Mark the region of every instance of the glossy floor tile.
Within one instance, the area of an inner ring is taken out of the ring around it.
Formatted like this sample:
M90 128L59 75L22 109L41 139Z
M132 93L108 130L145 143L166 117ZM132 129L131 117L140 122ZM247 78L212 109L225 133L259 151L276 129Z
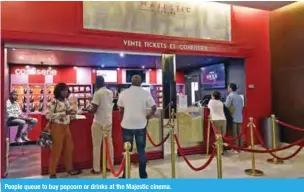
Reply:
M11 149L10 166L8 177L14 178L21 177L40 178L49 176L40 176L40 148L36 146L25 147L23 154L20 148L16 147ZM265 160L271 156L267 154L256 154L256 168L263 171L265 175L262 177L271 178L297 178L304 177L304 149L297 156L290 160L284 162L284 164L276 165L267 163ZM245 169L251 168L251 154L249 153L243 152L239 154L234 154L228 151L223 157L223 178L254 178L243 173ZM205 169L201 171L194 171L187 165L182 157L176 157L176 177L181 178L217 178L217 173L216 158L214 158L210 165ZM166 147L170 144L166 141L165 148L165 153L166 151L165 159L148 161L147 171L150 178L171 178L170 148ZM194 166L198 167L205 163L208 157L201 155L191 155L187 157ZM100 175L92 175L89 170L83 170L82 174L76 177L90 178L103 177ZM297 147L295 147L276 154L280 156L287 156L297 149ZM132 166L131 176L134 178L138 178L138 167ZM62 178L69 177L66 173L61 173L57 175ZM114 178L109 172L107 178Z

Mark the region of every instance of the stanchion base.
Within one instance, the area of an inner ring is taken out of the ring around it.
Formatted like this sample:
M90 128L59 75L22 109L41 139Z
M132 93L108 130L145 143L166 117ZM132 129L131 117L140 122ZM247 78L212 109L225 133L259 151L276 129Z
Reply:
M263 171L262 171L255 169L256 170L250 169L246 169L245 172L247 175L254 176L263 176L264 175Z
M284 162L284 161L279 159L273 158L269 159L267 159L268 164L269 163L276 164L283 164Z

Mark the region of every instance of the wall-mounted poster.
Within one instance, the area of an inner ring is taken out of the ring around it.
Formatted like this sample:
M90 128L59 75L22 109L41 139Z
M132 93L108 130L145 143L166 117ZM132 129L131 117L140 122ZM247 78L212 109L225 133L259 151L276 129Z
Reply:
M143 1L83 1L83 28L87 29L137 33L148 34L171 36L218 40L225 40L230 41L231 33L231 6L226 4L199 1L195 2L187 2Z

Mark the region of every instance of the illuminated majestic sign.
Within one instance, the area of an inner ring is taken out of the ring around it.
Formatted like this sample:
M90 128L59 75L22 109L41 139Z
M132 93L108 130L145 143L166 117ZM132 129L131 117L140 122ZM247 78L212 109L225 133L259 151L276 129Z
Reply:
M15 74L20 75L49 75L53 76L57 75L57 71L52 69L39 69L33 68L25 69L21 69L17 68L16 70L15 68Z
M148 1L141 1L141 10L156 12L160 14L173 15L190 13L191 11L191 7L187 6L184 5L177 2L166 2Z
M186 1L181 2L181 1L126 1L83 1L83 28L92 30L113 31L133 33L158 35L202 39L221 40L230 41L231 27L231 6L226 4L202 1L198 2Z

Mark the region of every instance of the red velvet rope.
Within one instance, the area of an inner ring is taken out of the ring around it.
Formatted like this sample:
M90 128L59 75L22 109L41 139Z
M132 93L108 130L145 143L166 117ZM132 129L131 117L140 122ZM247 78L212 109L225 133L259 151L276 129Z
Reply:
M195 171L200 171L206 168L212 161L215 156L216 152L216 148L215 150L214 148L209 158L202 166L198 167L194 167L191 163L186 157L182 150L180 143L177 136L175 134L174 136L177 144L178 150L179 152L186 162L191 169Z
M273 149L267 150L263 150L251 149L235 146L237 145L233 145L228 143L228 147L233 148L231 149L239 150L247 152L262 153L267 153L281 151L292 147L296 145L299 145L304 143L304 139L300 139L302 140L299 140L293 143L280 148Z
M212 125L213 130L215 134L220 134L222 136L223 140L227 142L231 142L236 140L238 139L247 133L247 129L245 129L245 132L238 134L236 137L232 138L227 137L223 136L214 124L212 122L211 126Z
M304 130L303 128L296 127L288 124L278 120L277 121L279 124L289 128L295 131L298 131L303 132Z
M109 146L108 139L109 138L105 137L106 150L106 154L107 158L110 168L111 172L115 177L119 177L121 174L124 168L125 164L125 157L123 157L122 161L118 169L117 173L115 172L112 160L110 155Z
M258 131L257 129L254 129L255 134L260 142L263 148L265 148L270 154L271 155L275 158L279 159L280 160L288 160L294 157L302 150L303 146L299 146L299 147L295 152L290 155L286 157L280 157L273 153L274 152L269 151L269 148L267 148L265 143Z
M168 139L170 135L170 131L163 140L158 144L155 143L152 139L149 133L147 132L146 134L148 138L148 139L150 142L154 147L158 147L164 144Z

